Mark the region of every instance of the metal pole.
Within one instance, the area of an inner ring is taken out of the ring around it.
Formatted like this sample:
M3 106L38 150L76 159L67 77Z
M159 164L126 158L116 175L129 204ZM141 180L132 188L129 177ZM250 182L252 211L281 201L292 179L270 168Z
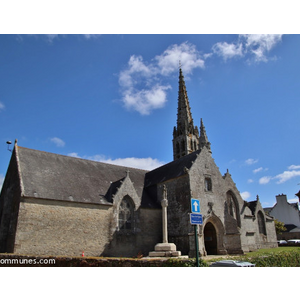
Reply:
M196 257L196 262L198 268L199 266L199 249L198 240L197 225L194 226L195 237L195 241Z

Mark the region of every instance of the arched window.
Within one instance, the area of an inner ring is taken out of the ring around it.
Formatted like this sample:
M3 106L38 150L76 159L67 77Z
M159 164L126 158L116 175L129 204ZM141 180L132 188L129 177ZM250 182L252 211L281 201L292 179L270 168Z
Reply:
M205 191L212 191L212 183L211 178L207 177L205 179Z
M257 217L258 221L259 233L262 234L266 235L265 219L263 213L260 211L259 210Z
M228 191L227 194L227 200L226 198L227 204L228 212L235 220L236 218L237 224L240 228L241 226L239 211L238 201L236 199L235 195L230 191Z
M134 205L132 200L129 196L125 196L122 200L120 204L119 209L118 220L119 230L123 231L132 230L134 229Z

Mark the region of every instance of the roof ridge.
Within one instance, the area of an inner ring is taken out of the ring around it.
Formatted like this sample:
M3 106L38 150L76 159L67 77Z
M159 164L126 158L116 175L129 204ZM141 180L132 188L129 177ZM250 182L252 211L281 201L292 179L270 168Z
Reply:
M60 154L52 152L50 152L42 150L33 149L25 147L17 146L19 148L29 150L31 151L43 153L58 156L60 156L72 159L76 159L90 162L94 162L98 164L110 165L119 167L127 169L145 171L146 173L150 171L148 170L138 168L125 166L111 163L98 161L96 160L89 159L80 157L76 157L64 154Z

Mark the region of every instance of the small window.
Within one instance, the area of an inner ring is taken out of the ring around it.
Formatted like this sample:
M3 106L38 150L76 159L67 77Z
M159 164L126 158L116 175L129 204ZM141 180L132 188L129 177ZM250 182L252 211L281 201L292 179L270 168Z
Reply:
M205 178L205 191L212 191L212 183L211 178Z

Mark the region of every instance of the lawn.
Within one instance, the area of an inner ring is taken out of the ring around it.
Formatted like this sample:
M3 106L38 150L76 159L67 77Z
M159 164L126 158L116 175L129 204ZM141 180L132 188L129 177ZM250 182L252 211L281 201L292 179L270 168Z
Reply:
M292 253L296 251L296 252L300 253L300 247L296 247L292 246L288 247L289 246L284 246L282 247L272 248L264 249L260 249L256 251L252 252L249 252L244 255L247 257L255 257L265 255L276 254L289 253L293 252Z
M231 259L235 260L248 261L255 264L257 268L258 267L300 267L300 247L277 247L279 248L261 249L256 251L247 253L243 255L226 257L226 259ZM225 259L223 258L212 260L215 261Z

